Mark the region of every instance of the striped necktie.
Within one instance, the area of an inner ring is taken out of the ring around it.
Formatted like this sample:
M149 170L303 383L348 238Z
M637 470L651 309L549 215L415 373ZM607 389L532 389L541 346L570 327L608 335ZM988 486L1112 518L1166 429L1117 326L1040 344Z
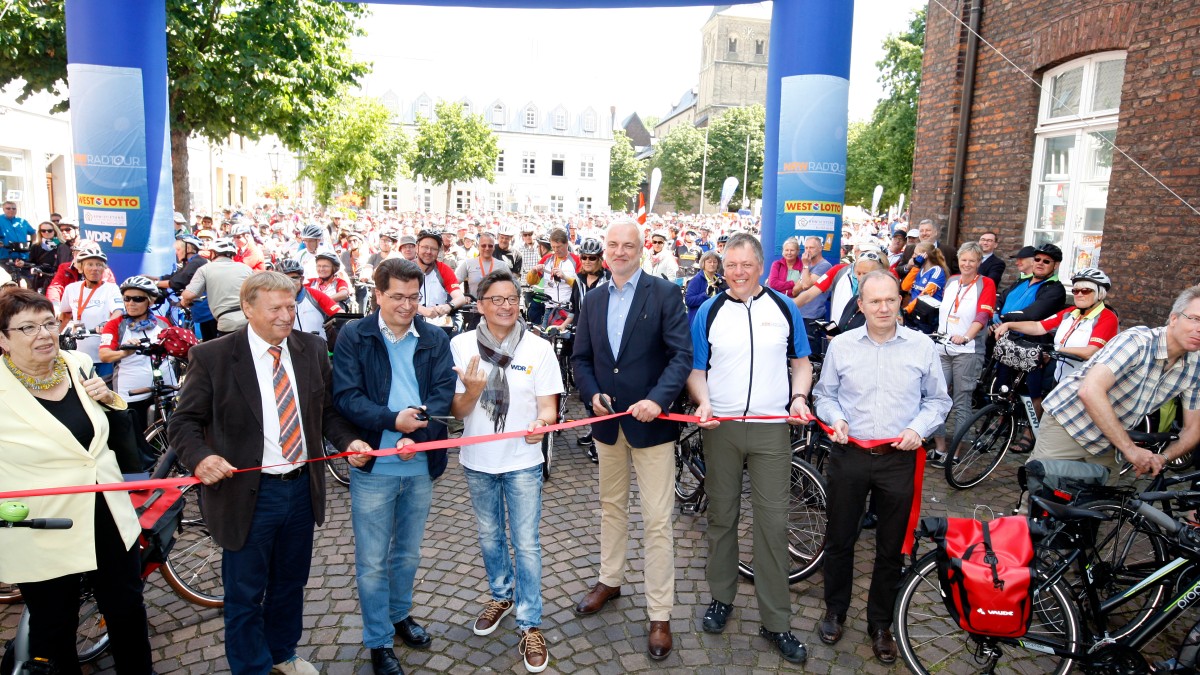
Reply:
M278 346L273 346L268 349L273 359L273 376L274 392L278 410L280 434L279 442L284 458L289 462L294 462L299 459L302 450L301 431L298 419L298 412L291 384L286 370L281 363L282 348Z

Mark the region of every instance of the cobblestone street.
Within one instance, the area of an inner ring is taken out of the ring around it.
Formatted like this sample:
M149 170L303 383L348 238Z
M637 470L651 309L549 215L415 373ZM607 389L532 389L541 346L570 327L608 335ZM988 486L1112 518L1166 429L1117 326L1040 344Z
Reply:
M632 545L623 596L592 617L575 617L571 607L596 580L599 548L599 515L595 467L576 443L576 429L561 436L552 479L545 485L541 535L543 547L543 626L552 659L546 672L589 674L635 672L744 673L794 670L815 673L873 673L906 672L902 664L887 668L874 660L866 633L865 601L875 537L866 530L858 548L856 595L843 640L834 649L819 642L814 630L823 613L821 572L792 586L793 631L808 646L809 656L804 668L787 663L758 635L758 614L752 586L743 580L725 634L711 635L700 630L700 618L710 598L704 578L706 551L704 516L676 514L677 601L672 619L675 651L663 662L653 662L645 655L647 623L642 587L640 525ZM465 480L452 451L449 470L436 484L418 575L413 615L434 637L428 651L409 650L397 639L397 653L408 673L525 672L517 647L518 636L511 616L489 637L476 637L469 628L488 596ZM305 607L305 632L298 652L329 675L371 674L369 652L361 646L361 621L354 576L348 489L329 480L329 521L319 529ZM199 608L177 597L157 572L147 582L146 597L158 673L226 673L221 610ZM923 514L969 516L977 508L1003 515L1016 499L1015 470L1024 457L1009 456L993 476L975 490L951 494L939 470L927 468ZM22 605L0 606L0 640L12 637ZM114 672L108 655L83 672ZM638 522L638 505L634 498L632 522Z

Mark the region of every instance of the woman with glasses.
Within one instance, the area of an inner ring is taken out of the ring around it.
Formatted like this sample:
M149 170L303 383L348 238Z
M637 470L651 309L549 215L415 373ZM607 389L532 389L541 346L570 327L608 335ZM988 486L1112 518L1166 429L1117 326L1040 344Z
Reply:
M50 221L46 221L39 224L30 248L29 258L32 268L37 271L32 278L32 288L40 292L47 287L58 266L58 250L62 242L61 235L56 224Z
M721 256L715 250L704 253L700 258L699 263L700 272L690 279L685 290L685 303L688 309L688 324L690 325L700 306L710 298L729 288L720 273Z
M968 241L960 247L957 255L960 273L949 280L939 311L938 332L947 335L949 344L939 345L941 365L947 386L953 397L953 405L946 419L953 419L956 431L970 420L974 411L971 407L972 395L977 384L984 365L986 336L979 336L990 322L996 303L996 290L993 280L978 273L984 252L978 243ZM934 433L936 454L932 461L934 466L944 466L946 451L946 430L944 422Z
M642 267L644 273L663 278L674 283L678 274L678 264L673 251L673 246L667 246L669 236L665 231L657 230L651 234L651 247L644 257Z
M152 387L153 383L153 366L149 355L134 353L138 347L157 343L161 332L171 325L167 320L151 312L151 307L159 296L156 283L145 276L132 276L119 285L122 294L123 315L107 322L101 330L99 357L102 362L114 364L113 387L128 404L133 413L134 430L140 444L144 444L144 435L147 424L147 415L153 399L149 391L134 396L130 390ZM173 367L161 368L163 383L170 385L177 383ZM146 460L151 459L148 444L141 447Z
M79 674L76 644L81 577L86 574L105 620L117 673L148 675L152 668L145 607L143 603L140 554L134 543L142 530L126 491L25 498L32 516L40 518L69 518L74 526L64 530L9 529L4 535L0 564L0 580L18 585L30 614L30 655L51 660L58 673ZM103 408L124 409L127 404L94 375L92 359L84 353L58 350L59 321L51 301L29 289L14 289L0 294L0 348L5 352L0 377L0 491L117 483L123 480L117 458L108 445L109 425Z

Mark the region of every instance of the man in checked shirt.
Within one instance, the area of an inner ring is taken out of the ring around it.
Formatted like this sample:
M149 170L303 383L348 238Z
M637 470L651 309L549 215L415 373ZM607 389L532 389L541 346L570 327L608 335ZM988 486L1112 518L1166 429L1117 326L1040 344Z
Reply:
M1166 326L1155 328L1137 326L1120 333L1078 370L1065 378L1044 400L1045 413L1040 422L1038 440L1028 460L1071 459L1104 465L1110 468L1110 483L1115 481L1123 461L1133 464L1137 474L1157 474L1166 463L1187 453L1200 441L1200 294L1200 285L1183 290L1173 305ZM1146 415L1158 409L1176 396L1181 398L1182 424L1179 439L1159 454L1135 445L1126 430L1134 426Z

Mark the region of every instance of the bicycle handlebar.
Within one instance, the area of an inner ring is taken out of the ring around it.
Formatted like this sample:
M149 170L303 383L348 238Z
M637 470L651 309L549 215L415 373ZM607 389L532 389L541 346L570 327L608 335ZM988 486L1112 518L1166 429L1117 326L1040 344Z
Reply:
M66 518L36 518L14 522L9 522L5 521L0 523L0 527L26 527L32 529L68 529L73 527L73 520Z
M1133 500L1128 504L1134 508L1136 512L1168 533L1173 535L1177 533L1185 527L1185 525L1145 501L1139 500ZM1151 496L1156 493L1149 493L1138 496L1143 497Z

